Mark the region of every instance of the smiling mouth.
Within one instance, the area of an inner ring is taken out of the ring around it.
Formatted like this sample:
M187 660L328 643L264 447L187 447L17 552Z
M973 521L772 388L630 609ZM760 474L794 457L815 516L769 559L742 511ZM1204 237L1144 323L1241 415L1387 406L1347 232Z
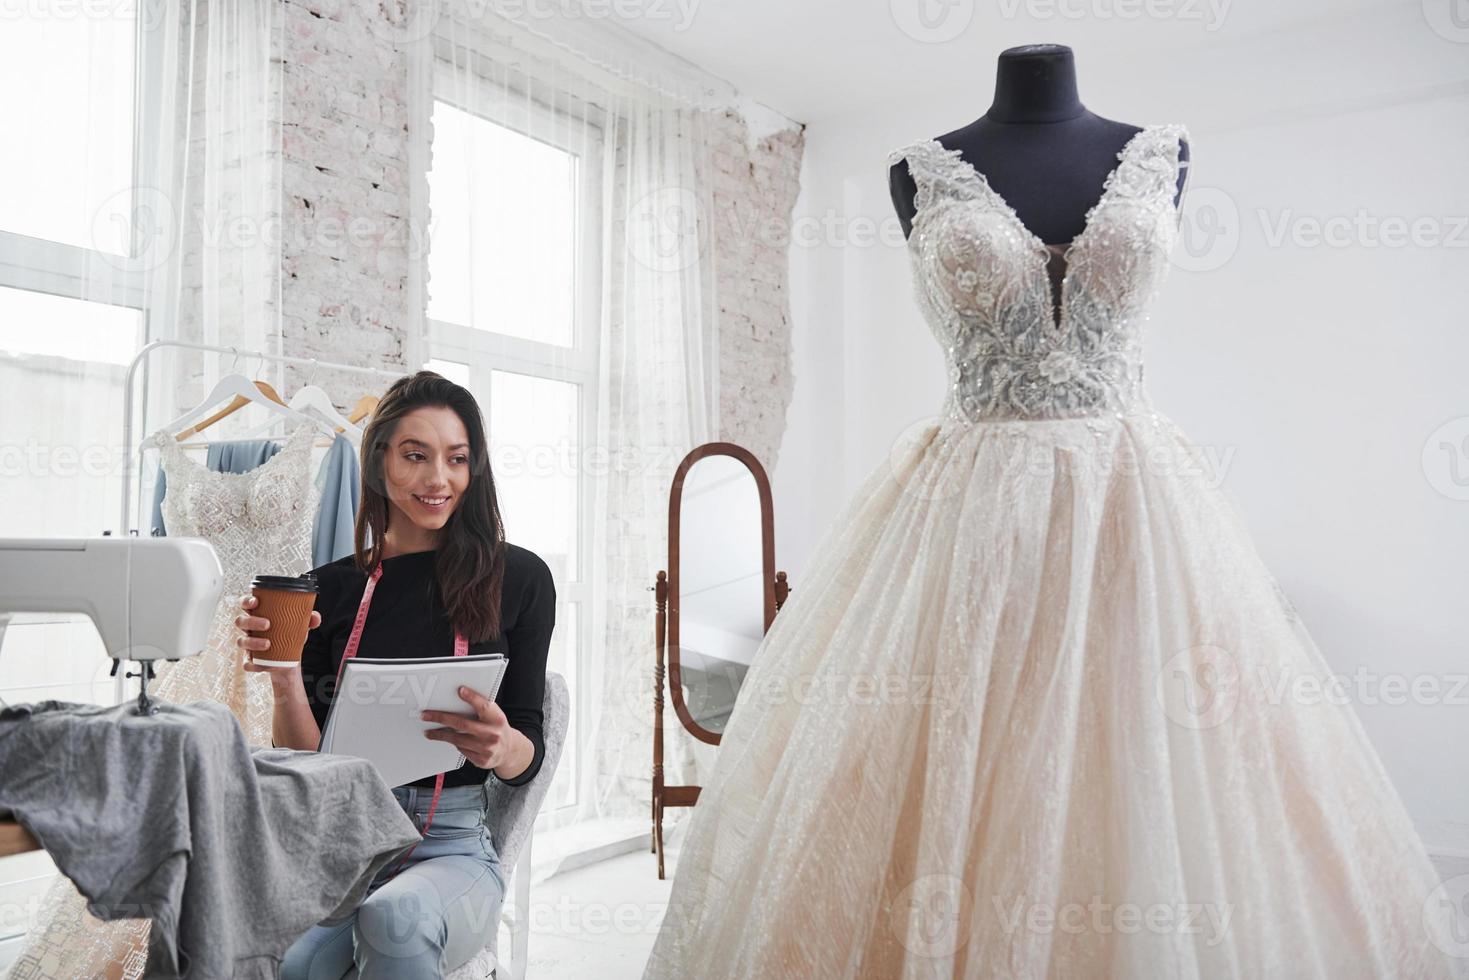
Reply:
M414 499L428 507L437 507L446 504L450 498L448 495L431 497L415 494L413 494Z

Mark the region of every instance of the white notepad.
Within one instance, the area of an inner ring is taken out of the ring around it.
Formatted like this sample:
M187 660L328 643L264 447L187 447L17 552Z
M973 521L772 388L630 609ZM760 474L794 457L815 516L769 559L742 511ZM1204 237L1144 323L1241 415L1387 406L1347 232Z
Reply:
M424 710L440 710L469 716L473 710L457 693L461 684L494 701L508 662L502 653L455 657L411 658L354 658L347 660L322 734L318 751L360 757L374 764L390 788L463 766L464 757L451 742L425 738L424 731L447 726L420 718Z

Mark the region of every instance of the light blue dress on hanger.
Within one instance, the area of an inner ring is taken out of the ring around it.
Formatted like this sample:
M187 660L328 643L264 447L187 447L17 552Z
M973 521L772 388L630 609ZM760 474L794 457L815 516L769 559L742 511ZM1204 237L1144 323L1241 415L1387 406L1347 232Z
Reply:
M319 507L313 530L313 567L323 565L352 553L355 515L360 499L360 476L354 445L345 437L337 434L328 450L316 477L316 484L320 494ZM211 443L207 450L206 466L216 472L245 473L261 465L281 450L280 444L271 440L242 440ZM166 478L161 466L156 475L150 529L152 536L165 536L166 529L161 506L166 495Z

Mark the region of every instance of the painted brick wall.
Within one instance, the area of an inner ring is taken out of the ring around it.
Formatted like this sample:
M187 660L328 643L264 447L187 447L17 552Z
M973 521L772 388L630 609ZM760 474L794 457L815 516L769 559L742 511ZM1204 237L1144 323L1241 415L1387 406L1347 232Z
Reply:
M775 466L794 384L791 366L791 325L788 280L791 213L797 196L804 137L801 128L785 128L752 140L745 118L734 110L720 114L713 129L716 271L719 308L720 437L750 449L770 473Z
M281 178L283 183L282 316L286 354L362 364L407 365L408 271L415 252L409 241L407 59L367 18L370 5L342 0L283 0L283 128ZM794 126L753 140L741 113L729 110L716 119L714 152L720 339L721 438L742 443L773 469L792 389L786 241L783 235L796 197L803 136ZM338 398L353 390L353 381L333 379L317 375Z
M284 18L282 72L284 89L282 129L282 325L285 353L362 365L406 367L407 287L411 250L409 237L407 59L366 21L369 5L345 0L282 0ZM317 379L349 407L364 382L320 373Z

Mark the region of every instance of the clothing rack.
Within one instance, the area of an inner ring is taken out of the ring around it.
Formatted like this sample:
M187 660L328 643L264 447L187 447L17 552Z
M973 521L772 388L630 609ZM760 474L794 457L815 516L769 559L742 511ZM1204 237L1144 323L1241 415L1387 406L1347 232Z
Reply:
M123 472L123 483L119 534L136 533L131 527L132 486L135 476L133 469L135 458L141 457L144 446L133 447L133 409L134 383L137 370L156 349L177 348L285 364L378 376L393 380L403 376L407 370L394 371L344 364L316 359L279 355L231 347L210 345L178 340L161 340L149 343L141 349L130 362L124 379L125 397L123 428L123 444L127 451Z
M124 536L139 533L132 525L132 492L134 480L141 477L141 456L145 446L133 446L134 383L138 368L145 364L149 355L160 349L173 348L228 355L287 365L293 365L381 377L388 381L403 377L407 370L389 370L345 364L317 359L286 356L228 346L218 346L178 340L159 340L142 347L130 362L124 378L125 397L123 427L123 445L126 451L123 466L119 533ZM126 698L125 684L127 672L123 670L115 679L117 704ZM134 473L134 462L140 465ZM149 666L144 665L139 669L147 670Z

